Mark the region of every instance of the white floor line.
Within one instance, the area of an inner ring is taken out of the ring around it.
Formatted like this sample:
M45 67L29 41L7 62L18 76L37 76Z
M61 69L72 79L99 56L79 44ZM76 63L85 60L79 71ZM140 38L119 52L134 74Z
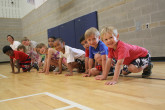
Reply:
M62 107L63 108L53 109L56 110L64 110L69 109L74 107L76 106L71 105L70 106Z
M7 76L0 74L0 76L3 78L0 78L0 79L5 78L9 78Z
M3 102L12 100L24 98L33 96L38 95L45 94L43 93L37 93L39 94L35 94L24 96L13 98L10 99L0 100L0 102Z
M50 93L47 92L43 93L49 96L59 100L66 103L70 104L70 105L78 108L84 110L93 110L93 109L79 104L66 99L60 97Z
M82 110L93 110L93 109L79 104L69 100L63 98L50 93L46 92L42 93L35 94L24 96L8 99L2 100L0 100L0 102L4 102L17 99L25 98L29 97L43 94L51 97L61 101L65 103L70 104L69 106L64 107L56 109L54 110L65 110L71 108L76 107Z

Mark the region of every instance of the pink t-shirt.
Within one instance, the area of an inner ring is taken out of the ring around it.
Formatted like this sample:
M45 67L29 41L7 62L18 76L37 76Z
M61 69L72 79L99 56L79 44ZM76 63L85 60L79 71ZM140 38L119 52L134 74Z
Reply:
M109 52L108 54L108 58L115 58L117 60L124 59L124 60L123 64L128 65L134 60L140 57L144 57L147 56L148 52L148 50L142 47L138 46L125 43L119 40L117 44L117 47L115 51L113 48L108 48Z
M89 49L85 49L85 57L89 57Z

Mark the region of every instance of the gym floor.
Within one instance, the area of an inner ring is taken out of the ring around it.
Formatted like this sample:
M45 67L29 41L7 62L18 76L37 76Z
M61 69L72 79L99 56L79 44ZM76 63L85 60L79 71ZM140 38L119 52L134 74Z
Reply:
M74 72L74 76L68 77L64 76L66 71L59 75L54 75L52 71L49 75L42 74L37 72L34 68L29 72L17 74L13 74L9 72L11 72L11 68L9 63L1 63L0 66L0 110L67 110L123 110L121 109L128 110L164 110L165 108L165 67L165 62L153 62L154 66L152 71L152 75L148 79L140 78L141 74L142 73L130 74L126 77L120 76L118 83L116 85L110 86L104 85L105 81L98 81L93 78L95 77L87 77L89 78L82 77L82 74ZM109 76L107 80L110 80L113 76Z

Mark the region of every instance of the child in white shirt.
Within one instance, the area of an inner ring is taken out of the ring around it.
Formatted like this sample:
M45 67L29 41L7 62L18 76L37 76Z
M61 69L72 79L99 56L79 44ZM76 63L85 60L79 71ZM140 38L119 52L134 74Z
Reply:
M54 46L56 50L60 52L60 56L59 65L60 72L59 73L63 72L62 71L62 65L61 67L62 63L61 64L63 56L65 59L66 57L67 66L70 72L71 73L66 74L66 76L71 76L73 75L73 71L71 71L75 68L78 68L79 72L85 72L85 62L84 64L85 56L85 52L82 50L70 47L70 46L65 45L65 43L61 38L57 38L54 43Z

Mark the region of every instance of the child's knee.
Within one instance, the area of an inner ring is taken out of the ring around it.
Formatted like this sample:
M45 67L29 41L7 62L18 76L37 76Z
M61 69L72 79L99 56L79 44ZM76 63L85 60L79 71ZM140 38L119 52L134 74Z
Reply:
M99 54L95 54L94 59L98 62L99 62L103 59L101 59L101 55Z
M141 71L141 68L136 67L135 65L131 64L130 66L129 64L128 71L129 71L133 73L137 73Z

